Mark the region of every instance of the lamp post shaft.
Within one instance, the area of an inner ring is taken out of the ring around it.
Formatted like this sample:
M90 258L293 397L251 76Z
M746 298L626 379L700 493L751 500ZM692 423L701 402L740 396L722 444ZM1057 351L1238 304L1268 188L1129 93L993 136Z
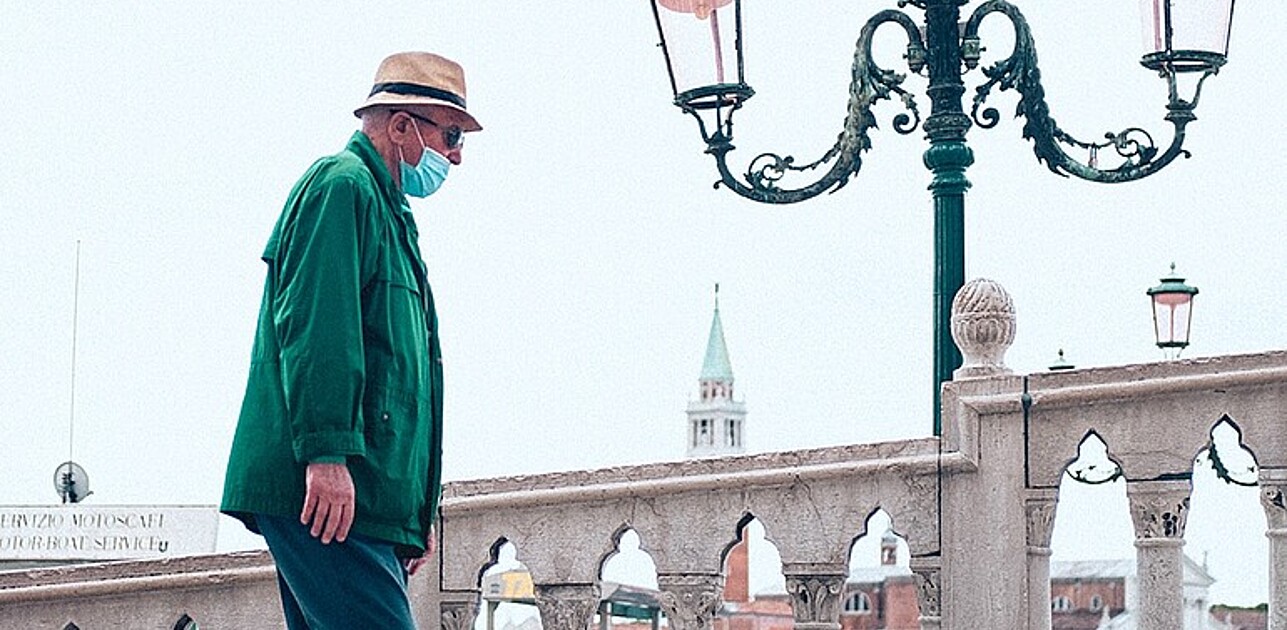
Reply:
M952 379L952 372L961 365L961 356L951 336L951 306L955 295L965 282L964 237L964 198L970 184L964 173L973 162L973 153L964 140L971 123L962 106L962 97L965 90L961 76L961 42L958 28L960 0L928 0L926 10L926 60L929 77L928 95L931 99L931 112L923 125L931 145L924 154L924 164L934 174L931 186L934 204L935 244L933 430L935 435L942 435L941 384Z

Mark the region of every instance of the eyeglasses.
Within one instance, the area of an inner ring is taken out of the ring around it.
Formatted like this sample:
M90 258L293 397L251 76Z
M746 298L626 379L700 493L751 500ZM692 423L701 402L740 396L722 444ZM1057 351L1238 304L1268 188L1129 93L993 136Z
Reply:
M445 126L441 125L426 117L404 110L398 110L402 113L406 114L414 119L427 123L441 130L442 138L447 150L452 150L460 148L463 144L464 136L464 130L459 126L455 125Z

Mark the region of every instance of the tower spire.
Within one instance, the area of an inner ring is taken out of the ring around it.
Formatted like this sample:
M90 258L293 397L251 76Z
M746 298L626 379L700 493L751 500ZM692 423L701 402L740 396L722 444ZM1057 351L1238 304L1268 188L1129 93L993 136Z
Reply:
M731 393L731 387L733 380L733 374L723 330L722 322L719 309L719 284L716 282L714 313L708 338L708 342L702 369L699 379L704 383L708 381L720 381L727 382Z

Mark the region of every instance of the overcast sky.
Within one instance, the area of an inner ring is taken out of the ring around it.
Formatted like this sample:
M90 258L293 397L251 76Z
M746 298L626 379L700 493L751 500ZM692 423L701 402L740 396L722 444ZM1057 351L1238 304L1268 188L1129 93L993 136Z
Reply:
M537 3L496 1L50 2L7 5L0 25L0 131L6 151L0 178L0 366L5 456L0 461L0 504L53 503L52 470L69 456L75 242L82 241L73 457L88 470L100 503L216 503L244 383L264 270L259 254L291 184L314 159L344 147L379 60L394 50L429 49L456 58L467 68L469 104L487 131L471 136L443 191L415 206L442 324L447 380L446 476L450 480L682 458L686 407L700 370L716 281L738 389L749 409L747 441L755 452L914 437L930 432L932 218L920 131L904 138L890 130L894 107L883 103L862 174L841 192L793 207L762 206L710 187L716 176L693 121L675 109L646 1ZM1108 186L1055 177L1036 161L1015 120L969 134L976 156L967 203L967 275L993 278L1008 288L1018 307L1020 332L1007 360L1019 373L1043 370L1061 347L1078 367L1158 360L1145 292L1172 263L1199 289L1190 357L1287 348L1283 293L1287 136L1280 111L1287 87L1274 69L1287 65L1287 13L1276 1L1239 2L1229 65L1207 84L1186 144L1193 156L1140 183ZM738 115L736 169L762 150L792 153L810 162L831 146L844 118L853 43L865 18L894 2L749 1L745 13L748 81L758 93ZM1164 82L1137 64L1141 50L1136 3L1119 0L1021 2L1035 32L1049 103L1061 127L1085 139L1139 125L1167 144ZM1263 601L1264 567L1263 515L1252 493L1215 508L1194 500L1189 553L1225 548L1231 536L1257 547L1229 559L1210 558L1225 600ZM1132 553L1124 499L1112 515L1060 529L1061 554ZM984 40L993 55L1009 48L999 19ZM1237 514L1238 530L1202 525L1204 515ZM225 547L252 544L225 521ZM992 102L1007 114L1016 102L1008 93Z

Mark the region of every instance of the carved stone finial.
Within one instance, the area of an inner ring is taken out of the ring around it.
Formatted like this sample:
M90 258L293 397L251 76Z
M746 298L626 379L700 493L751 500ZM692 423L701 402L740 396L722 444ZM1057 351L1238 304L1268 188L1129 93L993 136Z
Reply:
M979 378L1012 372L1004 364L1004 354L1014 341L1016 329L1015 309L1009 293L997 282L980 278L966 283L957 293L952 303L951 324L952 337L963 355L963 366L954 372L953 379Z

